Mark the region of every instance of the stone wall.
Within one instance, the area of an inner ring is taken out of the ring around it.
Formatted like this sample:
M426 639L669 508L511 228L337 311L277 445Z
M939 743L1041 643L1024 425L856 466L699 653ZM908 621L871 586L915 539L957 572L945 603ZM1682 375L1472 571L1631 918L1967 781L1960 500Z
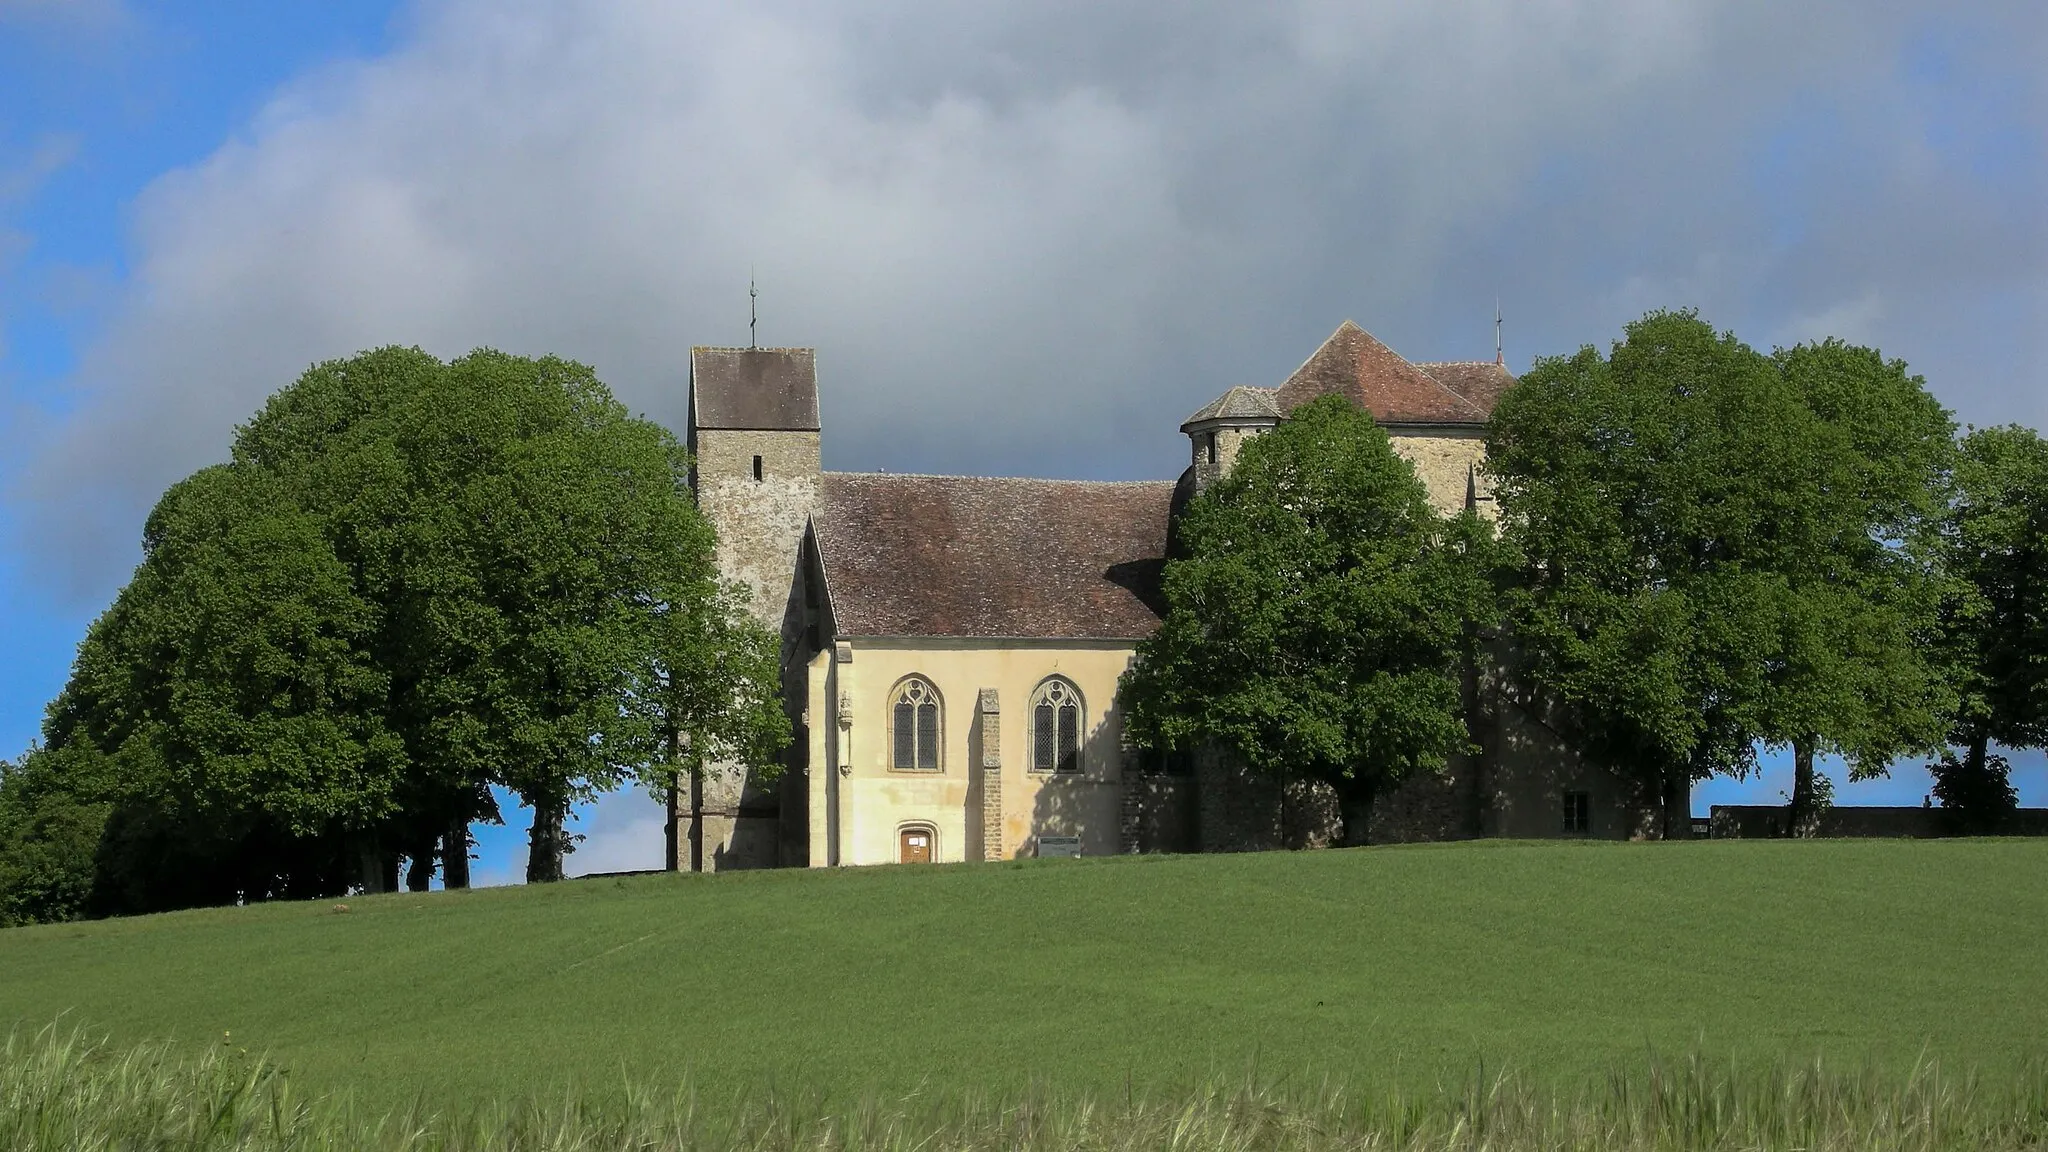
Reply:
M1478 816L1475 793L1479 763L1473 756L1452 756L1442 772L1418 772L1376 798L1367 834L1371 843L1397 843L1471 838L1477 834Z
M1485 458L1483 425L1465 429L1452 426L1407 430L1398 425L1387 428L1395 452L1410 463L1425 486L1432 506L1442 514L1456 514L1471 503L1487 518L1496 515L1492 487L1482 468ZM1191 432L1192 455L1197 491L1204 490L1230 470L1246 442L1267 430L1268 426L1249 425L1240 427L1220 426ZM1209 461L1208 438L1213 435L1216 443L1216 460Z
M1492 517L1494 505L1491 488L1480 467L1484 462L1484 428L1479 426L1469 430L1432 430L1426 433L1408 433L1397 426L1388 428L1394 450L1411 464L1427 490L1431 504L1438 512L1448 515L1464 510L1468 505L1468 497L1475 498L1482 515Z
M699 430L696 439L697 503L718 534L718 564L722 574L748 587L753 614L771 629L785 630L804 527L817 504L820 484L820 440L818 432ZM763 459L763 479L754 481L752 462L757 455Z
M1004 792L1002 784L1003 759L1002 755L1000 694L996 688L981 688L978 695L979 720L975 738L980 748L979 806L981 835L976 858L983 860L1007 859L1008 853L1004 838Z
M1946 809L1920 806L1832 805L1820 811L1813 835L1822 838L1934 838L1958 834ZM1713 805L1710 811L1711 838L1776 838L1784 835L1787 809L1784 805ZM2021 808L2009 814L1994 835L2048 836L2048 808Z
M1191 432L1192 456L1197 491L1204 490L1230 471L1245 443L1268 430L1272 424L1250 424L1239 426L1218 425ZM1208 443L1213 435L1216 448L1214 461L1210 461Z
M805 527L817 503L820 483L820 436L816 431L698 430L695 435L697 504L718 535L717 564L722 575L748 589L750 613L781 637L784 699L795 735L779 781L731 764L711 763L696 786L679 797L676 834L680 868L708 871L798 863L808 860L808 792L802 768L808 735L803 726L807 620L800 560ZM754 458L761 458L760 480L755 479Z
M1196 784L1193 778L1142 774L1133 765L1126 768L1122 815L1122 851L1126 853L1173 853L1192 852L1199 848Z

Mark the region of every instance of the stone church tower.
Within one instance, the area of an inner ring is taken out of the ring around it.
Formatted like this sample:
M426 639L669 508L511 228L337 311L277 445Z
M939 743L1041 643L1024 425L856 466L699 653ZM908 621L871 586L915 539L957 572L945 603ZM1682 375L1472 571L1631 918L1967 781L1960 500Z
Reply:
M785 692L796 737L781 781L765 782L735 765L716 764L678 789L669 813L669 868L696 871L775 866L805 859L804 778L799 757L804 741L797 701L802 701L806 612L800 560L806 526L818 503L820 484L820 429L814 349L694 347L691 354L688 446L696 460L692 480L698 506L716 530L718 572L749 590L753 615L781 637Z

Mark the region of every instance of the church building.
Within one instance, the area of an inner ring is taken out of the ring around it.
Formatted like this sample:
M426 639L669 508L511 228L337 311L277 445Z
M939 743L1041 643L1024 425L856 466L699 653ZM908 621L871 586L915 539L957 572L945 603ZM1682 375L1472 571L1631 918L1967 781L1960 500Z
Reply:
M822 471L815 350L696 347L691 353L689 442L698 504L717 530L720 571L750 589L755 614L781 636L784 696L796 735L778 780L727 767L680 788L670 814L669 867L684 870L991 860L1015 857L1302 847L1331 842L1337 825L1333 798L1309 783L1248 778L1220 757L1155 758L1124 747L1117 682L1164 610L1158 591L1172 519L1189 498L1229 470L1242 445L1314 398L1338 392L1373 414L1442 511L1493 508L1482 465L1486 420L1512 378L1497 361L1410 363L1348 320L1278 387L1234 386L1183 422L1192 460L1178 480L1111 482ZM1625 836L1644 826L1644 814L1618 779L1576 763L1537 715L1476 674L1466 688L1479 754L1457 757L1445 775L1411 782L1378 800L1372 827L1375 842L1477 836Z

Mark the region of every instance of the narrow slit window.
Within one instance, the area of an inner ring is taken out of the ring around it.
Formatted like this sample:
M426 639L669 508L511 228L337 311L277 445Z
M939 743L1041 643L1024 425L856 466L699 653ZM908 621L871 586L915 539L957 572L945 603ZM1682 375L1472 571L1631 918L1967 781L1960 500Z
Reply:
M758 482L762 480L764 476L763 457L755 454L752 458L752 474L754 481Z
M1217 433L1212 431L1206 434L1205 450L1207 463L1214 464L1218 462L1218 452Z

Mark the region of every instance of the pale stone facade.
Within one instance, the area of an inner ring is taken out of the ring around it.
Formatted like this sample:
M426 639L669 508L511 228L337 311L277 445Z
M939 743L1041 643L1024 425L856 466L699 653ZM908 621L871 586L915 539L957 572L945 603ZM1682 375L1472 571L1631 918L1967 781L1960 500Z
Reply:
M1036 856L1040 836L1078 837L1083 855L1119 853L1119 821L1126 770L1116 686L1135 649L1130 643L1099 643L876 638L849 642L817 654L808 665L808 713L833 717L830 725L809 725L810 812L808 863L813 866L897 863L902 832L925 828L935 833L934 859L943 863ZM1084 701L1084 730L1078 771L1037 771L1031 761L1030 699L1041 684L1055 675L1074 684ZM891 693L913 675L939 689L943 750L934 769L897 768L892 764Z

